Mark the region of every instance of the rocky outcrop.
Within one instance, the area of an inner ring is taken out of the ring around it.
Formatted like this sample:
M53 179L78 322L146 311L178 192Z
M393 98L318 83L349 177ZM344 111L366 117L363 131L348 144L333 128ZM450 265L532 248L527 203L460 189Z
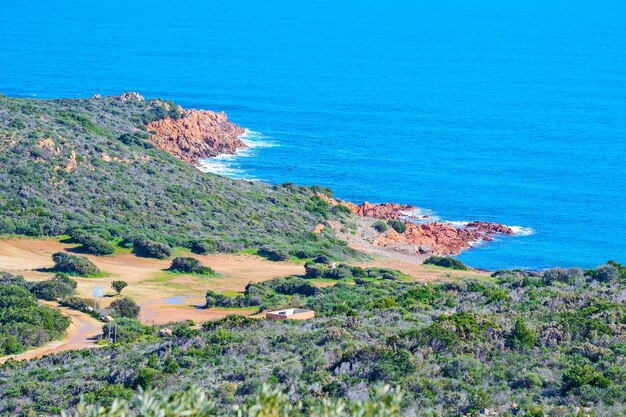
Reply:
M141 102L145 101L144 97L138 93L136 92L126 92L117 97L120 101L124 102L131 101L137 101ZM95 98L100 98L100 96L96 94Z
M490 222L474 221L460 227L448 223L436 222L428 222L428 216L414 214L419 210L415 206L392 203L375 204L367 202L357 205L353 203L331 198L322 194L317 195L333 206L338 204L345 205L355 214L359 216L384 220L402 220L406 226L406 232L400 233L391 228L373 238L373 245L408 254L456 255L479 242L492 241L495 235L501 234L508 235L515 235L514 230L504 225Z
M239 137L244 133L244 129L228 120L226 114L222 112L218 113L202 110L188 110L182 112L182 117L175 119L170 117L147 124L147 129L154 132L150 140L156 146L172 154L183 161L198 165L198 159L214 157L221 154L233 154L239 149L248 147Z
M408 205L404 205L393 203L371 204L373 203L365 202L360 205L356 206L356 214L362 217L372 217L385 220L398 219L409 214L417 209L416 207Z
M499 234L513 235L513 230L501 224L481 222L479 229L466 226L460 227L445 223L435 222L418 224L405 221L407 228L404 233L399 233L391 228L373 241L374 245L392 248L402 248L405 252L407 247L414 247L416 253L442 255L455 255L471 247L478 242L492 241L494 235Z

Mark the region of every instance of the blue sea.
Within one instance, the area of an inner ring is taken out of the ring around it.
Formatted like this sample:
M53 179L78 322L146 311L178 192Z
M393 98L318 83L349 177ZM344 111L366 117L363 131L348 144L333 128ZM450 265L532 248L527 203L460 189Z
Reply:
M333 188L337 197L354 201L392 201L416 205L442 221L486 220L519 227L522 236L501 239L466 252L459 257L473 266L491 269L517 267L535 269L557 266L592 267L612 258L626 263L626 3L622 0L537 0L515 1L487 0L233 0L229 1L189 0L170 2L151 0L0 0L0 92L15 97L83 97L134 90L146 96L173 99L185 106L226 111L232 120L250 130L246 139L254 146L239 156L210 161L209 168L227 175L279 183L319 184Z

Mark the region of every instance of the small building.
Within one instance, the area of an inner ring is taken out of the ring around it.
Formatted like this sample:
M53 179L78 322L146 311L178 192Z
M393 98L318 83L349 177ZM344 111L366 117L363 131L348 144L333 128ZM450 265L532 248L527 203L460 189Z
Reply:
M288 309L280 310L276 311L266 312L266 318L276 320L307 320L312 318L315 316L315 312L312 310L296 308L292 308Z

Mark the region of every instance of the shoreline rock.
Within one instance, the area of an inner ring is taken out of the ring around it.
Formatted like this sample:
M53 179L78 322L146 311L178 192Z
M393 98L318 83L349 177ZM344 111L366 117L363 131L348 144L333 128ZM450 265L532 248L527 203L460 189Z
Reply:
M410 222L412 212L419 210L415 206L392 203L375 204L367 202L357 205L353 203L329 197L321 193L317 195L332 206L340 204L346 206L357 216L383 220L401 220L406 226L406 231L399 233L391 228L374 238L372 244L376 246L407 254L425 254L445 256L452 255L457 255L463 251L469 249L477 243L492 241L495 235L515 235L514 230L505 225L496 223L480 221L474 221L460 227L448 223L436 222L425 222L426 216L420 217L421 223Z
M153 144L163 150L170 153L185 162L198 165L200 159L213 157L223 154L235 154L238 149L247 148L247 145L239 138L244 132L243 128L228 120L227 115L223 112L216 113L211 111L201 110L185 110L180 118L176 119L169 117L152 122L147 125L148 130L156 132L149 138Z

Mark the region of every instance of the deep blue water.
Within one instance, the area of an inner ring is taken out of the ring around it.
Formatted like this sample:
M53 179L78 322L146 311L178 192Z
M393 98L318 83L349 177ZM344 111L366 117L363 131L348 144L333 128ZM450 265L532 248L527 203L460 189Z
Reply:
M307 0L156 1L0 0L0 92L11 96L70 97L138 91L148 97L170 98L187 106L226 111L235 122L261 134L262 140L275 146L254 148L246 156L220 164L232 174L276 182L331 185L338 197L355 201L398 201L429 209L444 220L485 220L532 228L533 235L503 239L462 254L461 259L473 265L492 269L504 267L594 266L612 258L626 262L626 3L620 0L534 0L511 2L492 0Z

